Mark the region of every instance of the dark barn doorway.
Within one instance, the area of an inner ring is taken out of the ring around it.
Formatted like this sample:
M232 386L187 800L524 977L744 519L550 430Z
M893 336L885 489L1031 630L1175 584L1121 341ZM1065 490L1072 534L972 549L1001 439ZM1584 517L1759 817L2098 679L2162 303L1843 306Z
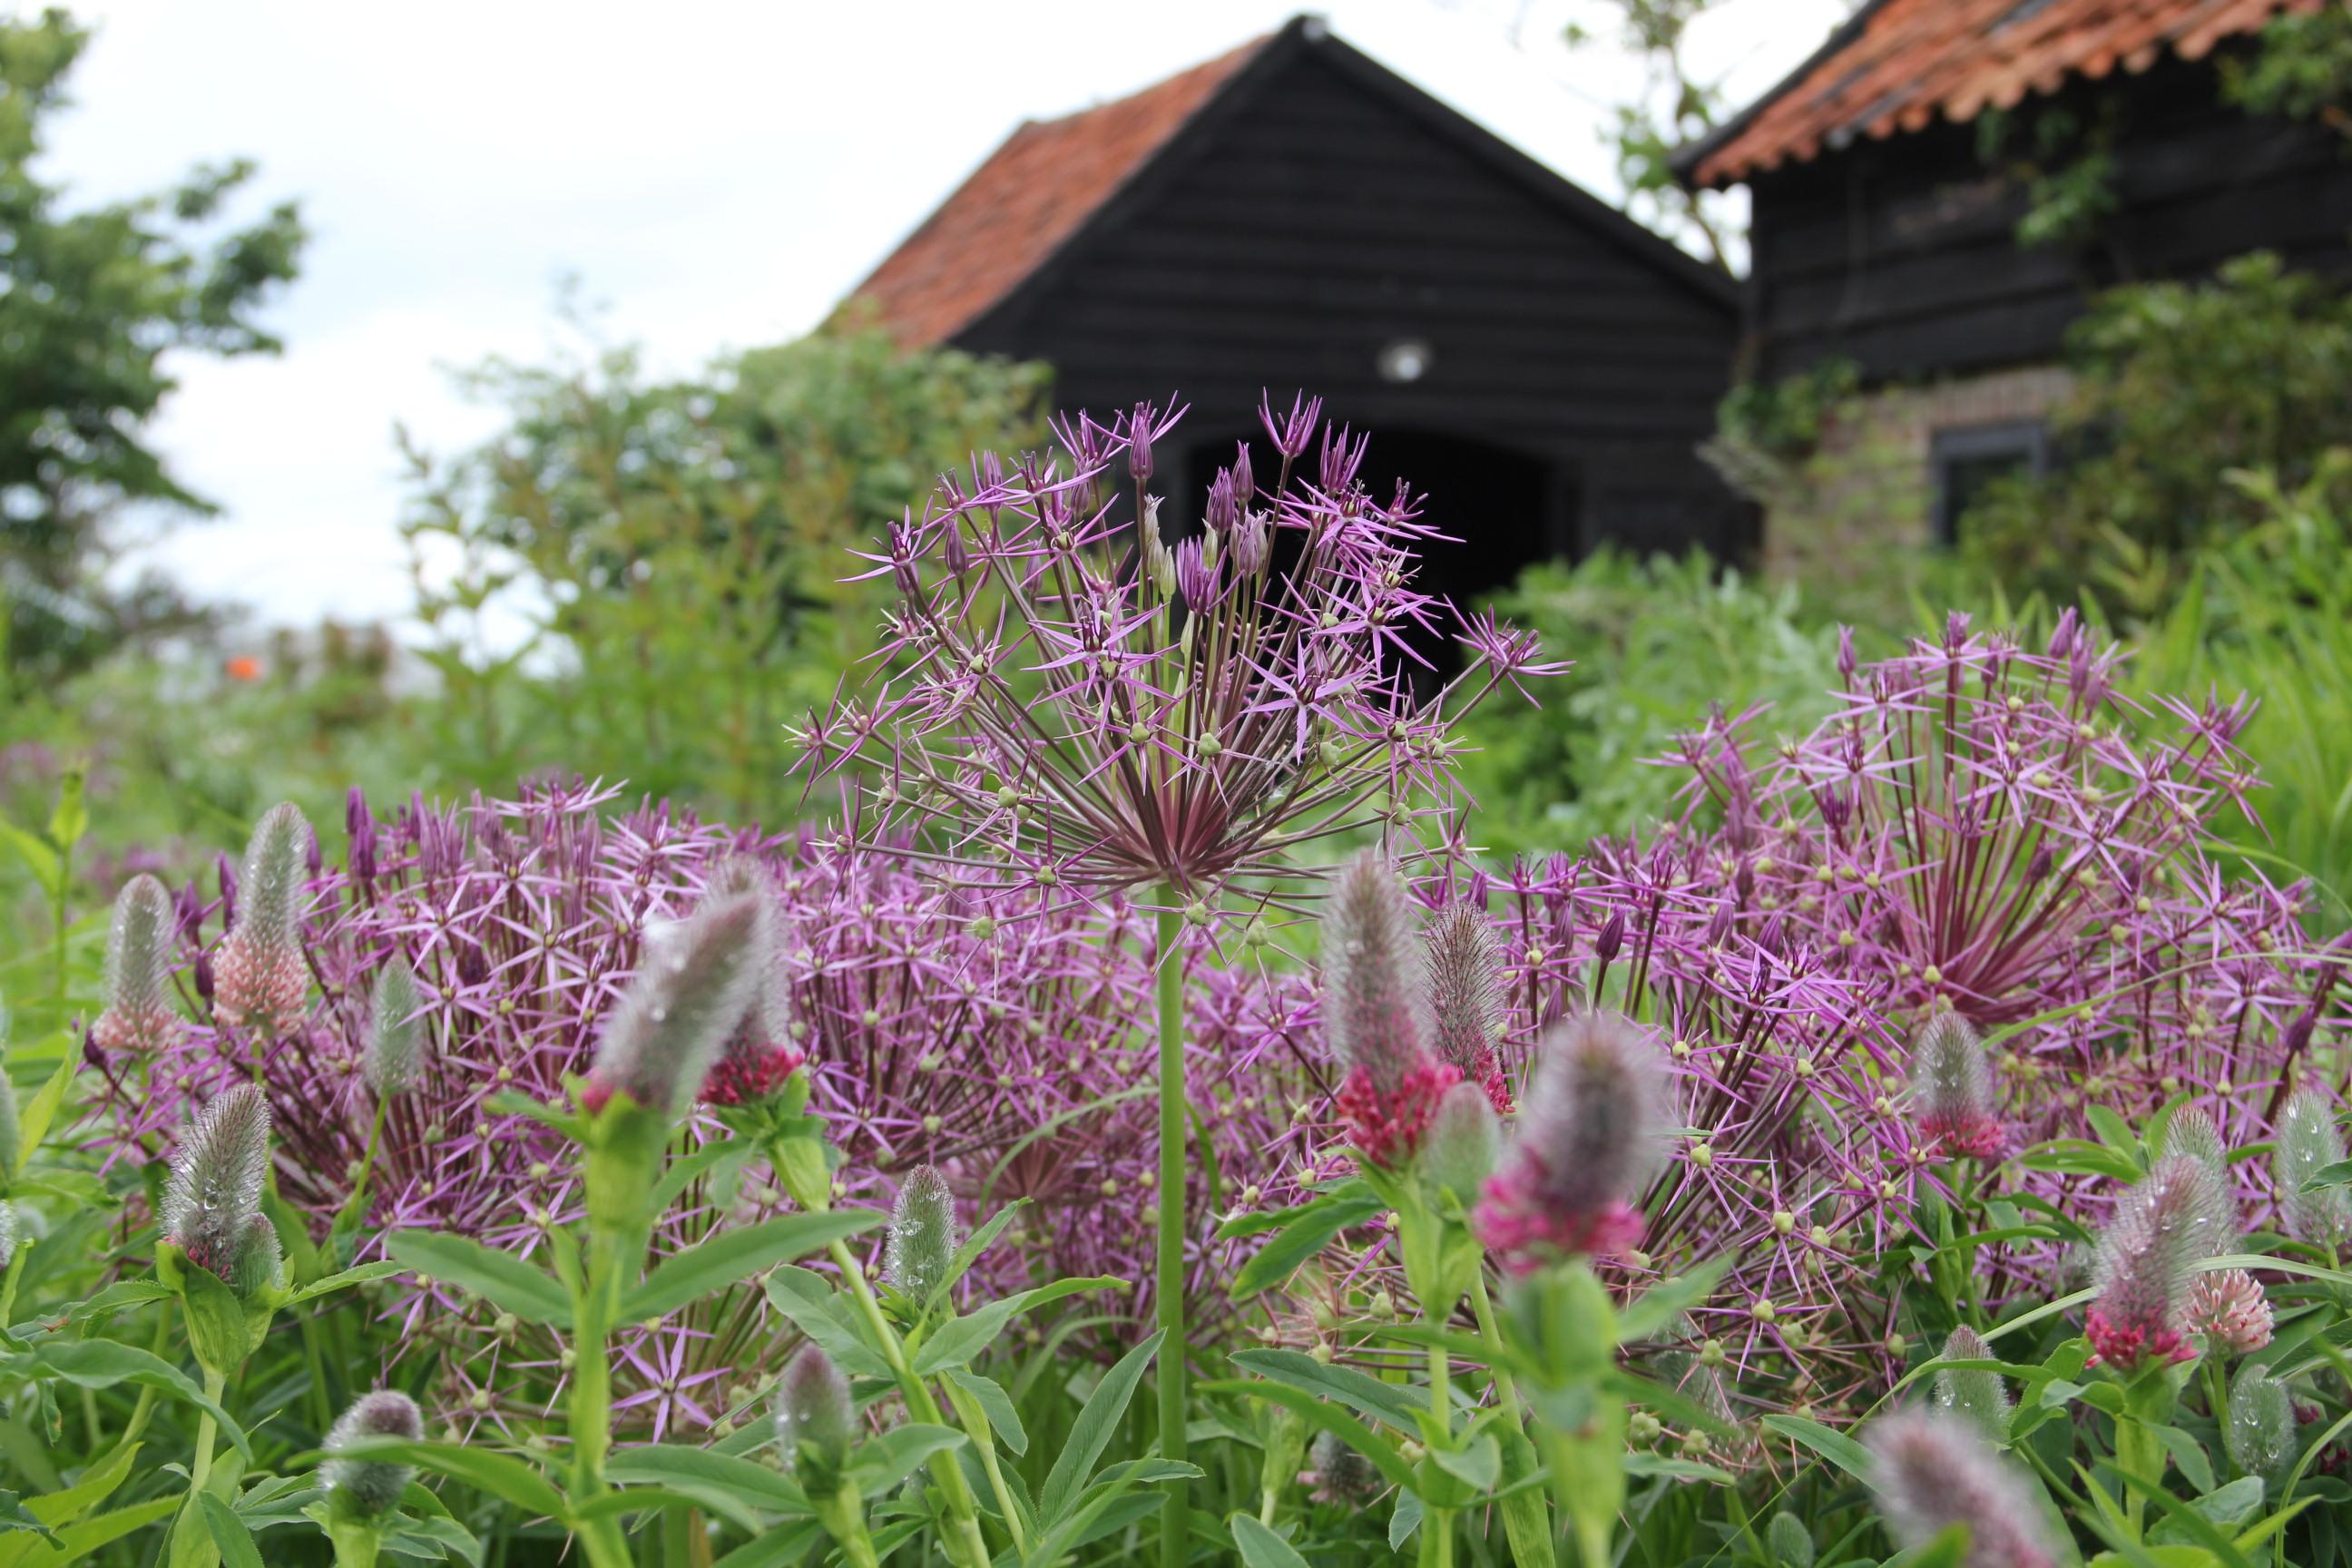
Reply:
M1576 536L1572 477L1560 464L1490 442L1436 431L1374 431L1360 474L1370 493L1387 503L1402 480L1420 501L1420 521L1445 537L1423 542L1418 587L1469 613L1537 561L1572 554ZM1196 530L1214 473L1234 461L1240 436L1196 442L1187 448L1181 491L1188 503L1177 518L1185 533ZM1413 667L1414 685L1425 697L1460 671L1462 661L1453 617L1440 612L1433 627L1413 633L1409 643L1426 667ZM1264 485L1271 486L1281 461L1260 431L1252 431L1250 461Z

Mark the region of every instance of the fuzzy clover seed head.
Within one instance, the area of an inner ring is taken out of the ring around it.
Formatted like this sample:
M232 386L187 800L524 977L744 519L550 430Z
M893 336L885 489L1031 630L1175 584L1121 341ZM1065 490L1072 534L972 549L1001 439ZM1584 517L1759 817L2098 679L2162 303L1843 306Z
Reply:
M933 1165L921 1165L909 1172L898 1191L889 1225L885 1257L885 1273L889 1281L918 1302L925 1301L946 1278L960 1243L953 1195L942 1173Z
M247 1247L248 1224L257 1218L268 1169L270 1114L260 1089L248 1083L231 1089L206 1104L181 1133L164 1186L162 1213L163 1233L195 1264L227 1280L234 1279L240 1252Z
M402 1392L380 1389L362 1396L334 1423L322 1446L329 1457L321 1468L321 1479L331 1492L341 1496L361 1515L376 1518L394 1509L415 1474L413 1466L361 1457L341 1457L343 1451L362 1439L373 1437L420 1441L425 1434L422 1415L415 1400Z

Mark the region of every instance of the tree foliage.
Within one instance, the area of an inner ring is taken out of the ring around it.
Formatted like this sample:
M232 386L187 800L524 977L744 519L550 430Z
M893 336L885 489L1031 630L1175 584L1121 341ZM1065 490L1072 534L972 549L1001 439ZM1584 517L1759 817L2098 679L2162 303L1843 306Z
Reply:
M170 356L184 351L228 356L276 352L280 346L256 316L275 288L293 279L306 235L295 205L278 204L248 227L226 226L226 209L255 173L245 160L194 166L176 186L131 200L68 211L66 189L36 174L50 118L67 103L66 80L91 37L65 12L53 9L30 21L0 17L0 617L9 662L42 675L83 665L122 637L175 611L177 598L152 583L121 592L101 581L114 545L109 527L128 503L152 502L199 514L212 508L176 479L143 433L174 384Z

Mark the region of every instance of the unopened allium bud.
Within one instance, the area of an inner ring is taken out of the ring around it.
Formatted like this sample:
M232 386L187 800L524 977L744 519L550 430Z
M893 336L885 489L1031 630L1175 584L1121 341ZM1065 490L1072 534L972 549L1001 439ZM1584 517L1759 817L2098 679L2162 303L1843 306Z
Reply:
M1498 946L1493 924L1481 910L1466 903L1454 903L1440 910L1431 923L1427 939L1427 970L1436 1055L1486 1094L1497 1113L1512 1109L1495 1044L1499 1024Z
M1243 577L1255 576L1265 569L1271 558L1272 523L1269 515L1263 510L1244 510L1234 530L1229 542L1230 558L1236 574Z
M2276 1124L2273 1172L2274 1184L2287 1229L2299 1239L2322 1247L2335 1247L2345 1237L2348 1219L2346 1189L2339 1185L2305 1192L2304 1184L2319 1172L2346 1159L2345 1147L2329 1101L2317 1090L2305 1089L2294 1093L2284 1105Z
M1595 937L1594 951L1597 961L1603 966L1612 962L1622 949L1625 933L1625 922L1622 912L1612 912Z
M347 1500L353 1510L366 1517L382 1516L397 1503L414 1476L412 1465L362 1457L340 1457L353 1445L370 1437L420 1442L425 1433L421 1412L413 1398L397 1391L380 1389L365 1394L352 1404L332 1426L322 1447L330 1457L322 1467L322 1479L330 1492Z
M901 1184L893 1207L885 1256L886 1278L918 1302L925 1301L947 1277L960 1242L952 1194L939 1169L928 1164L915 1167Z
M91 1028L92 1038L102 1050L152 1053L167 1044L180 1019L168 1000L168 981L177 920L173 900L157 878L143 873L124 885L114 904L106 949L104 1008Z
M345 823L349 840L347 862L351 876L363 887L372 882L376 871L377 833L376 825L362 787L353 784L347 793Z
M180 1136L163 1193L162 1219L164 1233L194 1263L226 1279L232 1279L249 1222L258 1216L268 1159L269 1111L260 1089L245 1083L220 1095L200 1110Z
M1989 1441L2005 1442L2012 1408L2001 1374L1989 1370L1948 1368L1938 1370L1936 1378L1937 1405L1969 1420ZM1972 1329L1960 1327L1948 1335L1940 1359L1948 1362L1996 1360L1986 1341Z
M811 1493L827 1493L836 1485L855 1439L856 1414L851 1389L845 1375L815 1344L805 1344L788 1364L778 1385L775 1424L782 1460Z
M1299 1473L1298 1480L1308 1489L1309 1500L1324 1503L1361 1503L1376 1496L1384 1484L1378 1467L1335 1434L1318 1430L1308 1449L1308 1468Z
M2263 1286L2242 1268L2200 1272L2191 1286L2188 1313L2188 1330L2207 1336L2210 1353L2246 1354L2268 1346L2273 1334L2273 1314Z
M719 863L709 873L703 898L707 901L740 895L754 896L761 905L760 927L755 938L757 980L749 1004L703 1079L699 1097L709 1104L730 1106L756 1102L777 1093L807 1058L795 1043L789 976L782 962L782 917L769 872L751 856L734 856Z
M1914 1044L1908 1070L1920 1132L1928 1146L1948 1155L1990 1157L2000 1153L2006 1140L1996 1110L1993 1079L1985 1050L1975 1030L1956 1014L1938 1012L1923 1026Z
M742 1017L757 984L761 933L765 924L761 897L742 894L703 902L689 918L649 943L647 958L606 1023L585 1100L592 1110L600 1110L614 1092L625 1092L639 1104L667 1114L702 1085L729 1033Z
M2164 1159L2118 1202L2098 1245L2092 1276L2096 1297L2086 1317L2086 1334L2096 1358L2127 1372L2154 1360L2185 1361L2195 1354L2186 1337L2189 1292L2197 1264L2225 1245L2231 1227L2228 1196L2210 1168L2192 1157L2177 1155Z
M2231 1459L2243 1474L2262 1479L2273 1501L2281 1500L2280 1492L2299 1454L2298 1425L2288 1387L2284 1380L2272 1376L2268 1365L2252 1363L2240 1370L2230 1389L2223 1442Z
M1543 1037L1516 1142L1475 1210L1473 1226L1512 1272L1525 1273L1559 1255L1607 1255L1637 1243L1646 1222L1633 1204L1664 1157L1668 1100L1664 1056L1651 1035L1620 1014L1593 1011L1553 1026Z
M1972 1425L1958 1416L1919 1408L1888 1415L1872 1424L1864 1440L1874 1460L1872 1483L1881 1514L1899 1545L1918 1551L1954 1525L1966 1527L1969 1542L1960 1563L1967 1568L2053 1568L2056 1558L2044 1538L2040 1514L2019 1472L1979 1437Z
M300 907L311 837L309 824L296 805L284 802L265 813L248 843L237 884L236 920L214 957L215 1007L229 1024L289 1031L299 1018L310 978L301 946Z
M1458 1069L1430 1054L1434 1035L1423 952L1404 889L1392 864L1376 851L1366 850L1343 869L1324 918L1324 1017L1329 1047L1347 1069L1337 1108L1357 1150L1378 1167L1401 1167L1412 1157L1440 1096L1459 1076Z
M388 1099L413 1091L423 1080L424 1003L411 968L405 958L394 952L378 971L372 1000L370 1028L364 1058L364 1072L378 1099Z
M1450 1190L1465 1202L1473 1201L1495 1169L1500 1142L1500 1123L1487 1093L1474 1082L1459 1082L1449 1088L1438 1104L1423 1140L1420 1170L1434 1186Z

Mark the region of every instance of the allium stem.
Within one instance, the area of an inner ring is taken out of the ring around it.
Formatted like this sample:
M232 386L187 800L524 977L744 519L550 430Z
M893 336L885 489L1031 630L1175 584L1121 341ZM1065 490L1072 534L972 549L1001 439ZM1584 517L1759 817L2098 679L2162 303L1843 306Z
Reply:
M1180 1462L1185 1456L1185 1377L1188 1355L1184 1319L1183 1246L1185 1232L1183 1017L1181 904L1173 886L1161 887L1157 928L1157 976L1159 1158L1156 1289L1157 1322L1164 1334L1155 1370L1161 1458ZM1161 1568L1182 1568L1188 1554L1189 1526L1185 1482L1170 1481L1162 1514Z

